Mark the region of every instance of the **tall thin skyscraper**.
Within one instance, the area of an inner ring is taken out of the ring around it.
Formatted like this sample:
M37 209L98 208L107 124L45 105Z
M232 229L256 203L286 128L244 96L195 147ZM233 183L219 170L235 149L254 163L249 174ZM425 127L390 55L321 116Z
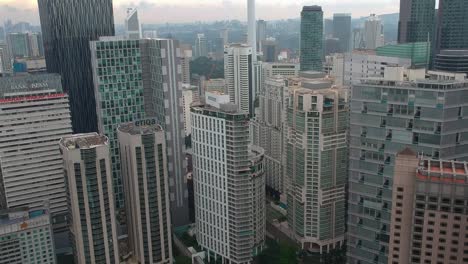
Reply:
M224 68L226 87L227 94L230 96L230 101L238 106L238 110L253 115L254 111L254 102L255 94L252 74L253 72L253 63L252 61L253 51L252 47L241 44L232 44L225 48L224 57Z
M400 14L398 29L398 43L419 42L431 41L435 30L435 0L400 0Z
M171 207L175 226L188 224L188 197L185 174L186 170L186 163L184 157L185 140L182 98L181 56L178 41L169 39L154 39L124 40L114 37L109 37L91 43L93 70L96 94L99 132L109 137L113 170L114 185L118 208L122 208L124 200L120 169L119 145L117 139L117 129L119 124L138 120L147 117L155 118L167 133L168 165ZM119 61L118 71L114 70L115 66L107 61Z
M333 17L333 37L339 39L339 49L340 53L345 53L350 51L351 45L351 14L343 14L339 13L341 14L334 14Z
M172 236L168 180L165 134L154 118L119 125L118 134L121 152L122 179L125 183L127 224L130 249L140 264L163 263L172 263Z
M127 11L127 15L125 19L125 23L126 37L129 39L138 39L142 38L141 27L138 16L138 10L135 8L128 8Z
M248 2L248 39L247 43L252 49L253 61L256 62L257 60L257 35L256 31L257 27L256 22L256 17L255 10L256 6L255 4L255 0L247 0Z
M285 172L287 184L288 224L296 239L303 249L319 252L325 254L343 247L345 241L346 189L348 150L347 142L348 126L348 98L346 90L340 87L333 87L331 79L325 78L325 73L309 72L303 72L300 79L290 81L289 90L289 98L287 106L286 145L286 165Z
M254 146L250 147L249 132L249 117L247 113L237 111L237 106L233 105L226 96L207 93L205 105L196 105L192 107L192 132L195 214L197 233L197 241L202 248L210 252L208 259L213 260L218 260L222 263L231 263L236 264L251 263L253 256L259 254L264 247L265 239L265 201L264 156L263 149Z
M257 46L257 50L263 52L264 52L263 49L264 42L266 41L267 37L266 31L267 29L267 24L265 20L258 20L256 24L256 30L257 38L256 36Z
M468 1L464 0L439 0L438 19L438 47L440 50L447 49L468 49Z
M321 6L304 6L301 13L300 50L300 59L301 71L306 71L310 70L321 71L322 69L323 40L323 12Z
M63 93L60 76L53 74L10 77L3 77L0 82L0 203L0 209L26 206L34 210L43 206L44 201L48 201L51 215L55 218L64 219L68 212L65 182L60 152L57 147L57 143L60 138L72 134L68 96Z
M366 49L370 49L372 50L376 48L384 45L384 41L383 28L381 21L375 14L371 14L371 15L364 23L364 41Z
M468 81L449 73L435 73L424 79L426 71L422 70L422 78L417 75L413 79L411 71L406 72L408 77L390 77L365 79L352 87L350 130L350 136L348 217L347 221L348 231L347 247L348 263L373 263L388 264L390 248L390 226L392 222L392 202L394 173L398 169L395 164L397 153L408 147L415 152L432 159L461 160L468 160L468 142L463 140L463 135L468 133L468 113L463 109L468 109L468 102L463 99L468 97Z
M62 77L64 91L69 94L72 117L73 129L75 133L92 132L97 131L97 119L91 65L91 55L88 41L97 40L99 36L114 36L114 25L112 0L102 0L98 1L92 0L38 0L45 55L48 72L53 73L59 73Z
M62 138L59 143L63 159L63 166L68 188L69 216L68 218L72 243L74 252L75 263L79 264L96 263L108 264L119 263L119 253L114 202L109 145L107 137L93 133L79 134Z
M197 38L195 39L194 52L194 57L196 58L200 57L204 57L208 56L208 52L207 41L205 35L206 34L200 33L198 35L197 33Z

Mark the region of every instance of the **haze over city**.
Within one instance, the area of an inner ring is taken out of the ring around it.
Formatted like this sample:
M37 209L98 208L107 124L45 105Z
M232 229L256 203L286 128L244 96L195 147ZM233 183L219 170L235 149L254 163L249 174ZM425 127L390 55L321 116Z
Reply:
M170 0L114 0L114 9L115 23L119 24L123 23L126 7L137 7L140 11L140 18L142 23L175 23L201 21L230 20L235 19L246 21L246 3L242 0L180 0L176 1ZM324 11L324 17L331 17L333 13L350 13L355 17L367 16L372 13L382 14L398 12L399 6L399 0L361 0L357 1L351 0L317 0L313 1L295 0L259 0L257 4L257 17L262 19L269 20L295 18L299 18L299 10L305 5L321 5ZM37 0L0 0L0 17L4 19L10 19L14 21L26 21L35 24L39 24L39 15L37 9Z

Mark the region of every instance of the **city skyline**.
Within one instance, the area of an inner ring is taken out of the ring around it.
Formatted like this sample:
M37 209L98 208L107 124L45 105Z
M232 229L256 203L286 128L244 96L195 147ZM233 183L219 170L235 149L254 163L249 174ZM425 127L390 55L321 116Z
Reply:
M160 23L181 23L197 21L206 22L224 20L236 20L247 21L247 15L245 11L247 6L244 0L202 0L198 1L190 0L182 0L175 3L169 0L113 0L115 20L116 24L124 24L127 7L135 7L139 9L139 13L140 19L143 24ZM300 9L305 5L321 5L324 11L324 17L328 18L333 16L333 13L351 13L354 18L369 16L372 13L384 14L391 13L398 13L399 9L399 0L382 0L377 2L370 0L361 0L357 1L349 0L334 1L320 0L313 1L305 0L284 1L278 0L257 0L257 19L273 20L299 18ZM25 0L20 2L11 0L0 0L0 16L6 20L11 19L15 21L25 21L34 24L39 24L39 17L36 0ZM154 16L155 12L158 16Z

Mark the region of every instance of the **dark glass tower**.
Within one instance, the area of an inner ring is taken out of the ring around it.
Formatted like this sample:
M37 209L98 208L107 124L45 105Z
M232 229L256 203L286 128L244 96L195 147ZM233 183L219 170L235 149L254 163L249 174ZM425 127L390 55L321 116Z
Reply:
M400 15L398 33L398 43L419 42L424 42L432 39L434 33L435 23L435 0L400 0Z
M301 15L301 20L300 61L300 67L301 71L322 71L323 26L323 12L321 6L304 6Z
M339 39L339 52L342 53L349 52L351 47L351 14L334 14L333 19L333 37Z
M439 0L438 21L438 45L440 50L447 49L468 49L468 0Z
M92 72L91 68L90 41L96 40L101 36L114 36L114 26L112 0L38 0L45 55L48 72L53 73L59 73L62 77L64 90L69 94L73 129L75 133L96 132L97 128L96 110Z

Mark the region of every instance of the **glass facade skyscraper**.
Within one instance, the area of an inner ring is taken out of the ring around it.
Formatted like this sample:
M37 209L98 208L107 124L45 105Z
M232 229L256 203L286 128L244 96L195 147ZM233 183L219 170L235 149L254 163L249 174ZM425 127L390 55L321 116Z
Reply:
M398 152L408 147L416 152L433 159L468 160L468 102L464 99L468 97L468 80L450 80L447 74L434 75L425 80L411 81L399 81L383 79L366 79L353 86L352 91L350 123L350 157L348 215L348 236L347 245L348 263L353 264L359 263L363 264L380 263L388 263L390 226L391 222L393 177L395 169L395 158Z
M439 0L438 21L438 45L439 49L468 49L468 1L464 0Z
M333 19L333 37L339 39L339 50L338 52L342 53L349 52L351 48L351 14L334 14Z
M97 40L99 36L114 36L114 26L112 0L66 0L38 0L38 4L44 43L44 49L48 73L59 73L62 77L64 90L69 94L73 129L75 133L93 132L97 131L95 98L94 98L89 41Z
M322 70L323 37L323 12L321 6L304 6L301 13L300 40L300 65L301 71L305 71L309 70L320 71Z
M398 41L399 43L432 41L435 29L435 0L400 0L400 16L398 30Z

